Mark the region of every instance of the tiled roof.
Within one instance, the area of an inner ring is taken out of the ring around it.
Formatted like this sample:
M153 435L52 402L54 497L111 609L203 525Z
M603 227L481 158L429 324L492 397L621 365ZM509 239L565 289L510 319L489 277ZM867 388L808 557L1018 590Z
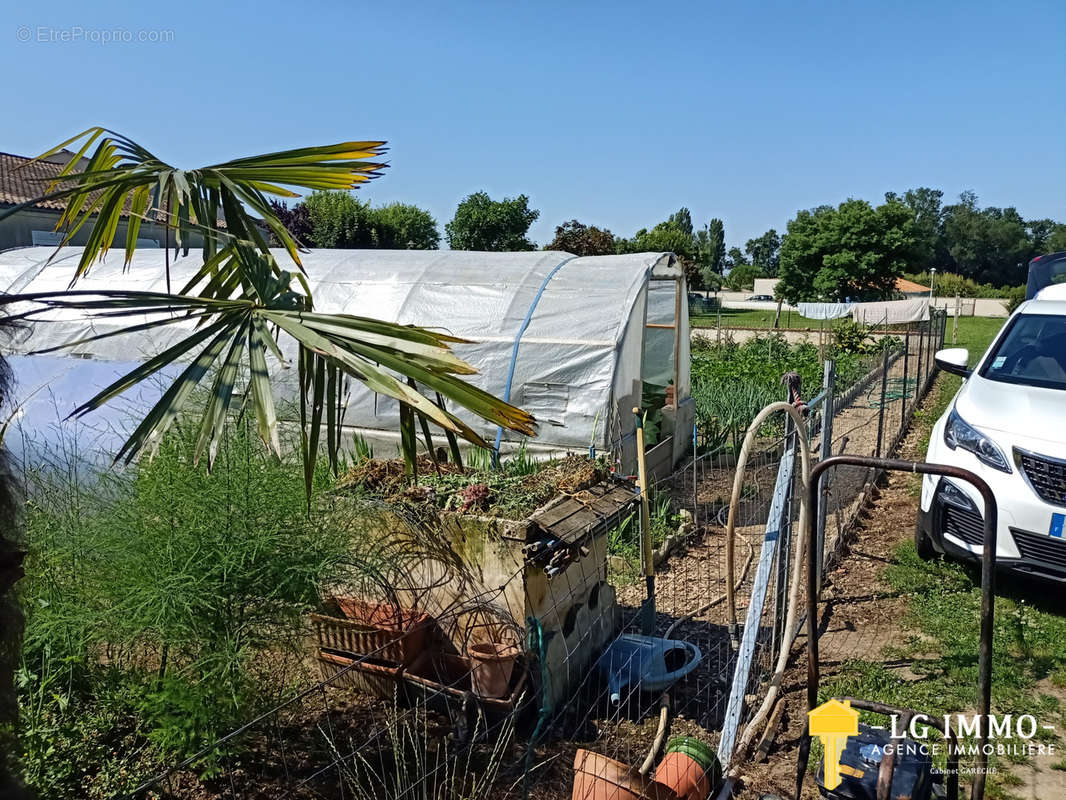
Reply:
M896 290L902 293L907 294L926 292L930 291L930 287L921 285L915 282L901 278L896 279Z
M62 168L63 164L44 160L29 164L33 159L6 153L0 153L0 205L16 205L30 200L46 192L50 180L56 176ZM66 204L61 200L49 200L37 203L35 207L62 211Z
M0 206L21 204L41 195L48 193L51 179L55 178L63 167L74 155L68 151L64 150L51 157L35 161L31 158L0 152ZM37 202L33 207L61 212L66 208L66 198ZM128 199L124 204L121 216L126 217L129 213ZM165 220L162 212L157 212L155 218L159 221Z
M31 158L0 152L0 206L18 205L46 193L49 187L50 179L56 177L62 168L75 155L64 149L48 159L35 161ZM66 198L37 202L33 207L61 212L66 208ZM165 221L165 214L159 210L154 216L159 223ZM129 202L127 197L121 216L126 217L129 213ZM220 211L218 222L219 227L225 228L225 223Z

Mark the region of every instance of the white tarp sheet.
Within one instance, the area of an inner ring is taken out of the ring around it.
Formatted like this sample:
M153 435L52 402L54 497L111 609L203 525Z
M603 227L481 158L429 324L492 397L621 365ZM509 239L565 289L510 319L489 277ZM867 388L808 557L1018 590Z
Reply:
M853 319L860 324L871 326L885 324L901 324L924 321L929 319L929 301L925 298L914 298L901 300L877 302L855 303L852 308Z
M560 252L497 253L440 251L317 250L302 255L317 310L366 316L439 329L472 341L455 346L456 352L480 370L471 380L494 395L503 396L517 333L530 315L514 364L511 402L531 409L542 422L534 444L550 448L586 448L594 441L602 449L631 427L628 420L615 419L619 399L641 380L641 347L624 347L626 332L642 331L650 277L684 279L671 254L654 253L579 258ZM68 286L81 248L65 248L48 264L54 248L36 247L0 252L0 290L7 292L61 291ZM89 272L76 288L165 291L164 252L158 248L137 250L130 269L123 270L123 254L116 250ZM148 333L139 333L76 346L72 355L96 361L131 362L158 352L190 330L185 322ZM28 353L105 331L115 324L90 320L80 313L65 312L38 324L15 342L15 352ZM344 424L380 434L392 441L398 426L398 403L353 384ZM104 385L98 367L83 378L68 377L56 406L68 409ZM171 286L180 287L202 263L199 250L170 261ZM495 436L495 427L463 415L490 442ZM272 378L294 372L271 362ZM285 251L274 252L280 265L291 263ZM687 358L680 386L688 388ZM563 262L563 266L546 282L547 276Z

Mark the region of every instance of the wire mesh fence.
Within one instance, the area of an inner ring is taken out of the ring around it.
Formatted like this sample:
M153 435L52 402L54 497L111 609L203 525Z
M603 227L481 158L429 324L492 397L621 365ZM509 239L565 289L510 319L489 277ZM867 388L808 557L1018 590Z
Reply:
M696 425L691 458L647 487L647 522L642 525L641 498L631 480L618 476L576 486L525 519L505 523L470 514L449 516L450 522L395 514L394 536L420 544L417 557L390 571L409 575L406 585L391 578L379 593L338 588L308 624L307 657L322 680L138 786L128 797L496 798L593 798L604 784L655 797L657 782L677 790L679 780L707 781L705 797L720 771L744 756L760 707L794 631L788 629L802 487L801 445L816 459L839 453L886 456L898 445L935 372L933 354L944 342L945 316L936 313L931 320L900 330L841 374L826 360L820 385L781 386L780 396L804 413L806 440L784 415L773 416L758 430L742 480L736 482L739 440L711 424ZM824 481L819 520L825 566L837 556L876 476L848 471ZM733 547L729 547L729 508L736 483ZM642 550L642 533L652 540L652 570ZM685 758L700 764L699 775L684 773Z

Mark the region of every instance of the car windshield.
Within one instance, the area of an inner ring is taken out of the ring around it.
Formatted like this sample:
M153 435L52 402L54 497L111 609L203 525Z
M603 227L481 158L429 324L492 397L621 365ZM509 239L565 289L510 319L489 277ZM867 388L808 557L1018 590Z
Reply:
M1066 389L1066 316L1056 315L1023 314L1015 317L993 353L986 360L980 375L991 380L1055 389Z

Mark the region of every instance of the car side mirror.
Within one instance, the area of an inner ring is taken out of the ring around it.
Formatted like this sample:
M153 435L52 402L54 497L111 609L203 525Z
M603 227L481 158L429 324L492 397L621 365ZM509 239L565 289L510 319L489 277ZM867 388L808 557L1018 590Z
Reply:
M934 360L937 367L947 372L965 377L969 377L973 371L968 367L969 357L968 349L964 348L948 348L936 352L934 356Z

